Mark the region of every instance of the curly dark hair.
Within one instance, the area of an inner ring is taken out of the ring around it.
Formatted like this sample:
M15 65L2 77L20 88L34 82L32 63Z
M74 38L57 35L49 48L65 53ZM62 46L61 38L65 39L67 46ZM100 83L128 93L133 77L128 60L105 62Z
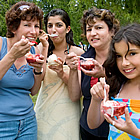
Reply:
M117 43L123 40L124 41L125 41L128 47L128 49L125 57L126 57L129 50L129 43L132 44L133 44L140 48L140 24L133 23L119 30L113 38L111 42L109 53L107 60L104 63L105 70L107 78L107 82L110 86L109 98L110 97L111 99L112 95L114 98L115 96L119 91L123 83L124 83L128 80L119 70L117 66L116 59L116 54L115 47L114 47L116 42Z
M120 26L120 25L119 21L115 18L115 14L111 13L111 11L109 10L103 9L99 9L95 7L92 8L87 10L85 10L81 19L81 28L83 31L82 35L80 36L85 37L86 35L86 25L89 24L93 24L94 22L94 18L99 19L105 22L107 25L109 29L109 31L113 30L114 32L114 34L119 30Z
M65 23L67 29L68 26L70 26L70 18L68 14L65 10L61 9L54 9L52 10L45 16L44 21L46 31L47 33L47 26L49 17L59 15L62 21ZM66 35L66 41L69 45L69 49L70 49L71 45L75 46L79 46L75 44L73 38L73 32L71 29ZM48 39L49 43L48 56L52 54L54 49L55 49L55 47L53 43L50 38Z
M7 32L6 36L9 38L15 37L14 36L13 30L14 31L16 31L18 28L20 24L21 20L28 20L28 21L37 19L38 21L39 19L40 25L41 30L42 28L43 12L40 8L33 3L22 1L19 2L12 6L10 10L6 12L5 18L6 17ZM29 8L21 9L21 7L22 5L26 7L27 7Z

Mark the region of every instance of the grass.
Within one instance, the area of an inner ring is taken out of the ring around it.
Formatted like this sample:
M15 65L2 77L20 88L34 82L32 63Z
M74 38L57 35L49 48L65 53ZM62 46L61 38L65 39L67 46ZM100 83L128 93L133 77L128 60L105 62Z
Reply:
M32 101L33 101L35 107L36 101L38 94L37 94L33 96L31 96Z

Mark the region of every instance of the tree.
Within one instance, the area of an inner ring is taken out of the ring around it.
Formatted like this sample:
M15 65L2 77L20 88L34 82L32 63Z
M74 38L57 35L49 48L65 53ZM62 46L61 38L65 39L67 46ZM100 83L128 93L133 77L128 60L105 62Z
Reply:
M71 27L74 33L74 40L77 45L82 40L81 36L80 36L82 32L81 29L80 20L83 14L83 11L94 6L95 6L98 8L104 9L108 9L112 12L115 13L116 16L119 20L122 26L127 24L135 22L140 23L140 4L139 0L96 0L53 0L24 0L26 1L33 2L39 6L44 12L44 16L51 10L55 8L61 8L68 12L69 15L71 20ZM5 13L9 7L18 1L21 1L19 0L6 0L8 1L1 0L0 5L0 19L1 17L0 24L1 24L0 31L0 35L5 35L6 33L5 17Z

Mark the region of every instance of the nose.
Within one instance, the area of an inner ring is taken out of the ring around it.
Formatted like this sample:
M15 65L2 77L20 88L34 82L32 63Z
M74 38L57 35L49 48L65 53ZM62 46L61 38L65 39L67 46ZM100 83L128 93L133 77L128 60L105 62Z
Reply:
M34 26L32 26L31 29L30 33L31 32L33 34L37 33L36 32L36 30Z
M56 33L56 28L54 24L52 28L53 33Z
M126 66L130 64L129 60L125 57L124 57L122 61L122 66Z
M94 27L92 27L91 34L92 35L96 35L97 33Z

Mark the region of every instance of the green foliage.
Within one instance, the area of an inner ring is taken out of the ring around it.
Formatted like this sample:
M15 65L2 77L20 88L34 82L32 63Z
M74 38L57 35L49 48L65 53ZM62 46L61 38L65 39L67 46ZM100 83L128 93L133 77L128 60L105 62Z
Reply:
M53 0L24 0L26 1L33 2L39 6L44 12L44 16L51 10L55 8L61 8L68 12L69 15L71 19L71 27L74 33L74 39L76 44L77 44L81 41L83 41L80 35L81 35L82 31L81 30L80 20L83 14L83 11L95 6L98 8L104 9L108 9L112 12L115 13L116 16L119 20L122 26L127 24L135 22L140 23L140 4L139 0L96 0ZM0 35L3 35L3 37L6 33L5 17L5 13L9 7L18 1L21 1L19 0L6 0L8 1L3 0L1 1L0 2L0 26Z
M3 0L1 1L0 2L0 36L5 36L6 34L6 27L5 18L5 14L7 10L8 8L9 10L9 5Z

